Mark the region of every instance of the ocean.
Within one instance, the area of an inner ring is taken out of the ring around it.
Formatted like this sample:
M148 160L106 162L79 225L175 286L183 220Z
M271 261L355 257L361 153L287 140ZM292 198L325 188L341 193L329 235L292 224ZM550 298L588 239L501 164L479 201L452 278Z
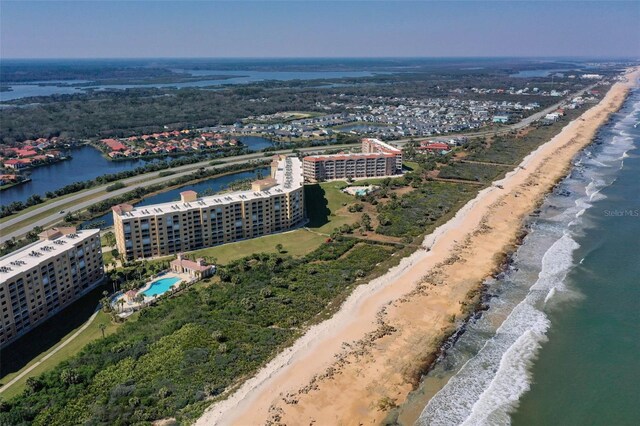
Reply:
M637 390L640 376L640 173L640 90L634 90L623 106L598 133L596 140L576 158L570 175L561 182L527 223L528 234L502 274L487 282L489 310L469 322L466 329L429 374L412 397L424 406L416 425L637 425L640 418Z

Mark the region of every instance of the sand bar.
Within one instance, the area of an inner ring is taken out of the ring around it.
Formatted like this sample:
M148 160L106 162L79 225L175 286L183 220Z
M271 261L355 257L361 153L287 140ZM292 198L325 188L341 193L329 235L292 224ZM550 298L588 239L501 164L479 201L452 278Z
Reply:
M450 220L425 238L424 244L430 251L418 250L384 275L356 288L333 317L311 328L289 348L282 352L226 399L215 404L198 420L197 425L312 424L368 425L380 423L394 404L401 404L414 387L423 367L429 363L438 349L443 336L451 332L455 325L452 319L461 317L468 293L478 289L481 282L496 271L505 254L513 249L521 232L522 224L527 215L532 212L558 180L565 176L575 155L592 141L599 127L621 106L632 83L637 81L640 70L627 74L627 82L616 83L601 101L570 123L555 137L527 156L518 167L468 203Z

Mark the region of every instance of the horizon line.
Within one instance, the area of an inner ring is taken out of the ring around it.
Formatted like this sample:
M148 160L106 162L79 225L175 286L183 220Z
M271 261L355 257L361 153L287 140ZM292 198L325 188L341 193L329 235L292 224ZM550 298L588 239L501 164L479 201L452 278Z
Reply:
M640 61L640 57L628 56L575 55L525 55L519 56L506 55L502 56L221 56L217 57L213 56L168 56L112 57L108 56L86 57L2 57L2 61L29 60L154 60L184 60L188 59L209 60L288 60L294 59L303 60L344 59L391 59L395 60L400 59L508 59L620 59Z

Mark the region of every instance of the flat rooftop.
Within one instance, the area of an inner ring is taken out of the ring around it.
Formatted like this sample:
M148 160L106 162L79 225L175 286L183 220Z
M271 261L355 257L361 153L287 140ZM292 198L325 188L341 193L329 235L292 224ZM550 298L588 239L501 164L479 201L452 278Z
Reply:
M84 240L92 236L99 234L100 229L90 229L78 231L50 240L43 240L35 242L16 251L6 255L0 259L0 280L3 285L11 278L36 266L66 251L79 242Z
M392 154L384 152L378 152L376 153L349 153L337 154L317 155L313 155L304 157L304 161L311 161L315 162L319 161L344 160L374 159L381 158L394 158L396 157Z
M286 157L278 161L275 176L276 185L262 191L239 191L198 198L194 201L187 202L183 202L179 200L172 202L136 207L129 211L115 212L124 218L143 217L147 217L172 212L183 212L192 210L196 208L204 208L231 204L242 201L248 201L254 199L261 199L278 194L284 194L303 186L302 162L297 157Z
M387 151L393 153L397 154L402 152L400 149L393 146L376 138L364 138L363 141L364 141L375 144Z

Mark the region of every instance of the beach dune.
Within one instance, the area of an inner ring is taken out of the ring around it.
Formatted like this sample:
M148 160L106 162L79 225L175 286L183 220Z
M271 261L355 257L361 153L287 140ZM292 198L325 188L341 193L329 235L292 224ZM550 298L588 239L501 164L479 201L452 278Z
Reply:
M627 82L616 82L601 101L565 127L559 134L526 157L519 166L464 206L452 219L425 238L424 245L431 250L418 250L384 275L357 288L333 317L311 328L289 348L282 352L225 400L216 403L198 420L197 425L230 424L319 424L361 425L379 424L393 407L403 403L437 353L443 339L455 330L456 324L468 311L469 301L478 291L483 280L495 273L509 253L515 248L522 233L522 222L540 203L557 182L566 175L575 155L592 141L598 129L622 104L630 87L639 77L638 69L627 73Z

